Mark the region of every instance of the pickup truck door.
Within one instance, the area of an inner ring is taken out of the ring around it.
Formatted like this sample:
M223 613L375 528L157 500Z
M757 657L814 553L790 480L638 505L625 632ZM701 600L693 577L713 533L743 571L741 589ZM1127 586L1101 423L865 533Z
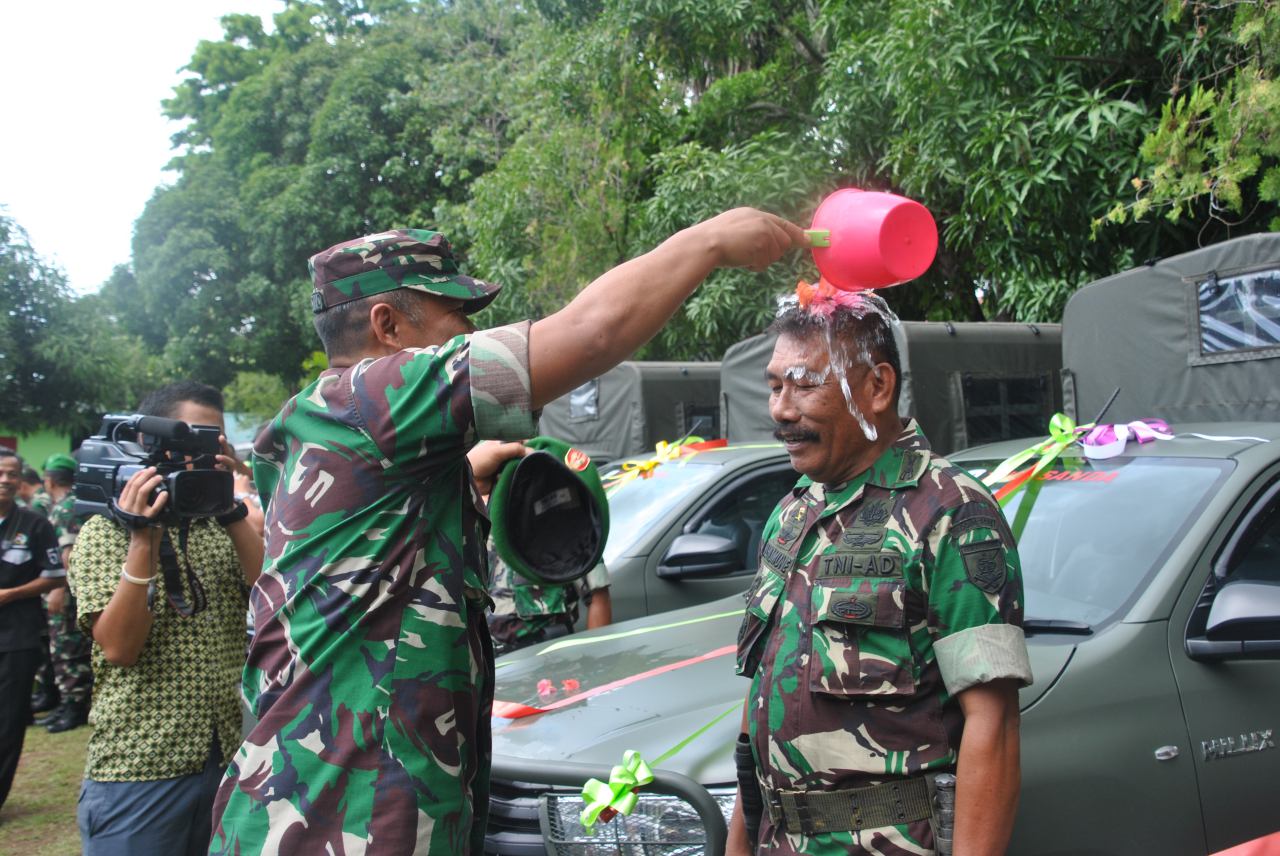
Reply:
M1280 846L1280 814L1276 807L1277 784L1280 779L1280 667L1280 638L1280 617L1268 628L1243 629L1232 641L1205 632L1214 600L1230 583L1250 581L1280 586L1280 478L1274 468L1248 490L1212 538L1170 620L1170 651L1191 743L1174 763L1194 763L1199 787L1208 853L1214 854L1244 843ZM1275 641L1275 650L1243 654L1240 642L1246 639L1265 649Z
M799 475L784 461L737 474L691 509L686 519L658 544L650 557L646 577L646 594L649 615L702 603L745 592L751 583L757 566L760 537L769 515L780 500L794 485ZM702 577L664 578L660 569L671 544L679 534L706 534L723 536L738 545L742 565L722 574Z

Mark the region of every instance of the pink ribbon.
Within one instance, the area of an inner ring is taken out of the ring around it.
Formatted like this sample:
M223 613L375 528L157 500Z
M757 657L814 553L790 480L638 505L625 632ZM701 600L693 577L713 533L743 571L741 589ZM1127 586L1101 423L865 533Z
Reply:
M1102 459L1111 458L1122 454L1128 441L1132 439L1142 444L1162 439L1173 439L1173 433L1165 421L1160 419L1144 419L1122 424L1105 424L1096 426L1088 432L1082 441L1085 456L1092 459Z

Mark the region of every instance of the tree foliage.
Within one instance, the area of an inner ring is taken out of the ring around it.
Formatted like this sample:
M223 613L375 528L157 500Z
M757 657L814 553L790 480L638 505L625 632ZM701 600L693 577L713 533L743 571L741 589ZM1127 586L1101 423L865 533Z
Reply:
M918 198L936 214L942 239L938 260L925 278L888 295L903 318L1056 320L1074 288L1143 259L1189 249L1200 238L1197 212L1239 211L1280 197L1273 149L1274 2L1235 2L1230 10L1191 0L1166 15L1162 0L902 0L889 4L802 0L536 0L531 6L494 0L290 0L268 28L252 16L227 16L222 40L201 42L165 111L180 123L172 184L157 190L136 225L132 265L105 285L100 298L130 336L172 372L222 385L270 374L291 390L318 370L309 313L306 258L328 244L400 225L442 228L475 274L506 284L504 295L479 321L484 325L552 313L601 272L654 246L673 232L734 205L755 205L805 223L823 196L842 185L891 190ZM806 254L798 253L765 275L730 270L715 274L641 355L652 358L711 358L768 322L776 295L817 274ZM1133 202L1133 178L1156 165L1142 185L1143 204L1179 211L1181 219L1140 220L1131 206L1106 230L1096 226L1113 206Z
M1275 0L1243 0L1211 4L1200 0L1167 0L1168 20L1186 33L1176 52L1177 73L1170 98L1162 105L1158 122L1149 130L1141 148L1142 169L1132 180L1132 199L1117 202L1106 216L1111 223L1126 223L1160 211L1169 222L1209 222L1221 233L1227 227L1280 229L1280 54L1280 3Z
M74 300L63 273L41 259L32 249L25 231L9 216L0 214L0 399L3 403L0 420L7 429L23 432L49 427L74 432L91 428L100 412L129 408L158 376L154 360L146 356L141 340L121 331L97 298Z

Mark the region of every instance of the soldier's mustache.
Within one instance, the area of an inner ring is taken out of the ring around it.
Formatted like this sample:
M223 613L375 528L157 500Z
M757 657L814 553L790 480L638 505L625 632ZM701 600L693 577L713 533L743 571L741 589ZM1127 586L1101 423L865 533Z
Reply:
M816 442L820 440L819 434L811 430L775 423L774 438L781 442Z

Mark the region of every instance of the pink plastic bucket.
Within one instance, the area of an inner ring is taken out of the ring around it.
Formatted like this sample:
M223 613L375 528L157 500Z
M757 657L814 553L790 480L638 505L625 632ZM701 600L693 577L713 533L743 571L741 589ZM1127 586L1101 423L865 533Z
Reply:
M899 284L923 274L933 261L938 245L937 227L931 213L920 203L889 193L846 188L834 192L823 201L815 213L811 229L829 232L829 246L815 246L812 251L819 272L834 286L843 290L877 289Z

